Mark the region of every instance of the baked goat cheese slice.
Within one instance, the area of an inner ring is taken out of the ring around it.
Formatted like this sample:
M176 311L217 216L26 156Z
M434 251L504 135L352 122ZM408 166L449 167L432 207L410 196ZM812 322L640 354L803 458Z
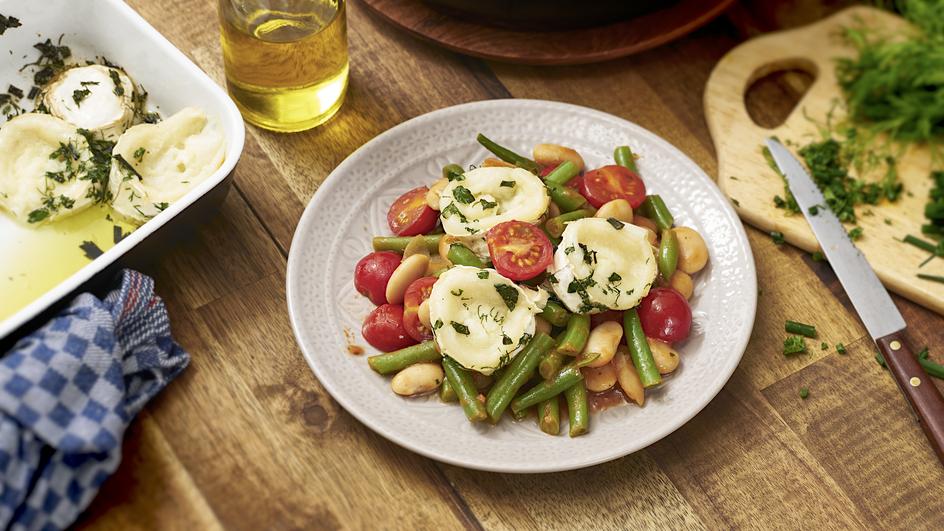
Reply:
M217 125L200 110L195 108L185 108L158 124L140 124L132 127L122 134L112 151L113 159L109 182L113 208L121 215L140 222L146 221L186 194L191 189L216 171L223 163L225 152L225 140Z
M647 233L645 229L613 219L587 218L570 222L565 227L560 244L555 253L553 264L549 267L550 281L555 293L570 311L578 313L596 313L610 309L623 310L635 307L648 292L657 275L657 266L653 250L647 239Z
M55 220L83 210L94 202L94 186L105 186L90 179L89 172L93 167L88 143L73 125L53 116L35 113L27 113L15 117L0 128L0 206L22 222L33 224Z
M442 274L433 286L429 300L430 318L436 343L444 356L449 356L465 368L487 374L508 363L527 345L535 331L535 315L540 313L547 301L548 293L542 289L534 290L521 287L492 269L483 269L466 266L455 266Z
M79 128L88 130L107 140L113 141L130 126L134 117L134 85L128 76L121 70L101 65L90 65L66 69L44 92L43 103L51 114L68 122Z
M495 167L483 167L472 170L449 182L440 194L440 216L445 233L456 236L465 236L482 234L495 225L506 221L515 220L533 223L538 221L548 208L550 200L546 187L540 178L529 171L519 168Z

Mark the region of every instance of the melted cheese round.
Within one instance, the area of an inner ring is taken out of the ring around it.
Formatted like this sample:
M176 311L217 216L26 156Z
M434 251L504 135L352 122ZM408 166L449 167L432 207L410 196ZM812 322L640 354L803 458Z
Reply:
M657 275L657 266L653 250L647 239L645 229L618 221L599 218L584 218L567 224L549 270L557 281L551 283L557 296L573 313L597 313L608 309L623 310L635 307L648 292Z
M0 128L0 206L24 223L41 223L70 215L84 209L94 202L90 192L94 184L88 178L89 160L91 156L87 141L79 134L74 126L58 118L45 114L29 113L15 117Z
M158 213L216 171L223 162L225 151L224 136L200 109L185 108L162 122L155 124L141 124L128 129L119 139L112 154L120 157L135 169L137 175L119 160L113 161L110 178L110 187L113 197L113 208L121 214L134 220L145 221Z
M48 87L43 96L43 102L50 113L80 128L95 132L108 140L114 140L131 125L134 115L133 93L134 87L130 79L123 71L101 65L91 65L67 69Z
M548 295L546 291L540 289L536 291L520 287L494 270L463 266L456 266L443 273L433 286L429 300L430 321L433 325L435 339L442 353L451 357L465 368L487 374L506 364L517 355L530 340L535 331L535 315L541 311L546 303Z
M539 177L524 169L501 167L482 167L465 173L462 179L450 181L440 194L440 210L443 227L447 234L461 236L480 234L502 222L516 220L534 223L546 212L550 199L545 185Z

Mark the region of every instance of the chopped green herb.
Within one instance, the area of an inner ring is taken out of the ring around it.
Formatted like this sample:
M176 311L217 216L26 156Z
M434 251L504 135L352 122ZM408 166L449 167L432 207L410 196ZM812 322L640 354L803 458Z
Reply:
M730 199L732 203L733 204L737 207L741 206L740 205L740 202L736 199L732 197Z
M477 277L480 279L488 279L489 277L489 272L484 270L481 271L477 273Z
M516 186L516 181L504 181L504 180L500 182L500 187L507 187L511 188Z
M32 211L28 214L28 223L37 223L47 218L51 214L47 208L40 208Z
M458 297L462 295L464 291L463 289L455 289L450 291L450 293L454 296Z
M837 343L835 346L837 353L842 354L844 354L843 355L847 353L846 349L843 343Z
M770 231L770 235L774 244L781 245L785 243L784 236L782 232L778 231Z
M140 147L135 150L133 154L133 158L139 163L141 163L146 152L145 148L144 147Z
M862 238L863 232L863 227L854 227L848 231L848 235L852 241L856 241Z
M610 217L611 218L607 218L607 222L615 229L619 230L623 228L625 224L622 222L614 218Z
M518 301L519 294L518 289L513 286L506 284L495 284L494 287L499 294L510 311L514 310Z
M801 399L807 399L809 395L809 389L806 387L801 387L799 390L799 395Z
M436 330L440 329L444 324L442 320L441 319L437 319L433 325L433 329Z
M820 206L818 205L814 205L810 207L809 207L808 211L810 215L814 216L818 216Z
M822 342L821 345L821 350L828 350L829 347L828 343L824 342Z
M125 91L124 87L121 81L118 71L112 68L109 68L109 75L114 85L113 92L116 96L120 96L124 95Z
M811 254L811 259L815 262L822 262L826 261L826 258L822 251L816 251L812 253Z
M614 272L609 276L608 281L612 283L620 281L622 277L618 274L618 273Z
M452 321L450 323L453 328L457 333L465 335L470 335L470 330L466 325Z
M0 15L0 35L4 34L6 30L19 27L23 24L16 17Z
M785 332L792 334L798 334L810 338L816 338L817 334L815 326L790 320L786 320L785 325Z
M547 274L545 278L546 278L548 282L554 284L554 283L558 283L558 281L557 277L553 274L549 273L550 274Z
M112 157L118 161L121 168L125 170L140 180L143 180L143 178L139 172L120 154L116 154Z
M920 273L916 275L919 279L936 282L940 283L944 283L944 276L936 275L924 274Z
M513 341L510 337L504 334L503 333L502 341L503 345L510 345L514 342Z
M458 203L462 204L468 204L472 203L475 199L472 193L465 187L460 185L453 189L453 196Z
M443 210L442 208L441 215L445 218L447 218L454 215L458 216L461 223L467 223L468 221L467 217L458 209L454 202L450 202Z
M489 201L483 198L478 201L481 205L483 210L487 210L492 209L497 207L497 202Z
M802 336L788 336L783 343L783 355L788 356L806 352L806 345Z

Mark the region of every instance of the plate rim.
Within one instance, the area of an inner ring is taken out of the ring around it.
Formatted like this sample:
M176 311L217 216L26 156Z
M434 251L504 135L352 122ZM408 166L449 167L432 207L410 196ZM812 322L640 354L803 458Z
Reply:
M610 113L584 106L548 100L517 98L503 98L468 102L438 109L413 117L382 132L356 149L331 171L310 199L295 229L289 251L285 276L286 303L293 334L304 359L320 383L336 402L368 429L403 448L437 461L469 469L503 473L550 473L587 468L635 453L670 435L700 413L720 393L740 364L752 334L748 333L737 342L736 352L717 386L689 416L684 416L641 439L638 448L627 451L621 447L614 452L598 453L587 459L562 465L549 464L544 466L527 464L512 466L475 462L430 450L422 446L414 445L399 436L395 431L384 430L370 423L369 414L358 402L337 391L330 379L325 379L315 360L317 356L302 342L300 317L295 308L298 303L294 294L293 279L298 273L301 253L296 251L298 242L309 229L315 217L314 212L331 192L342 182L342 175L374 146L421 121L440 114L512 104L539 105L586 113L595 117L615 121L676 152L710 184L708 188L718 201L727 217L735 222L734 227L741 248L745 249L748 259L745 263L749 310L751 330L756 319L757 299L757 276L753 252L743 224L713 179L696 163L681 150L660 136L635 123Z

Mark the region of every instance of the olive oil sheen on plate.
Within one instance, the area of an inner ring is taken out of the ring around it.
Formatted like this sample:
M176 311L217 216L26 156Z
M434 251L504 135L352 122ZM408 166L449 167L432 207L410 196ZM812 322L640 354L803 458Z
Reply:
M228 89L245 119L261 127L282 132L300 131L314 127L330 119L340 107L346 90L349 71L344 0L220 0L221 37Z

